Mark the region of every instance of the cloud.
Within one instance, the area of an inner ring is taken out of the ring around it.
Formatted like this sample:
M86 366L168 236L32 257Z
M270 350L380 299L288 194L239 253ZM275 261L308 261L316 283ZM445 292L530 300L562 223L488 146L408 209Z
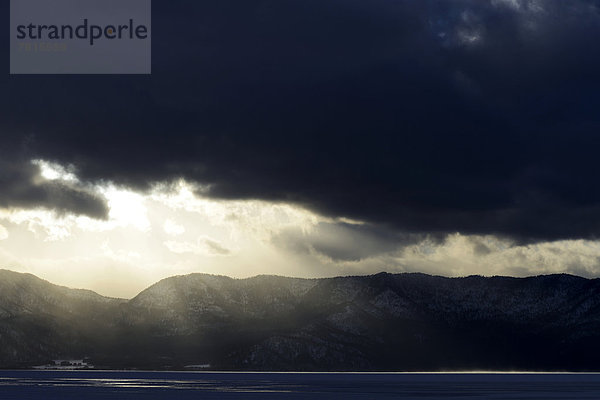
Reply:
M323 257L328 262L356 262L391 252L408 245L414 243L423 238L416 235L400 234L391 230L375 226L337 222L320 222L306 232L299 229L289 228L274 234L271 240L273 245L298 254L311 254Z
M333 219L344 217L403 233L442 235L458 232L467 235L497 235L525 242L598 237L600 222L600 189L593 184L599 172L596 150L600 145L598 107L600 50L591 39L600 35L600 16L595 0L502 1L498 0L422 1L271 1L214 0L190 3L178 0L156 4L154 26L162 34L153 39L153 77L89 76L0 77L1 149L10 171L1 177L0 207L40 207L105 219L108 208L99 195L65 181L38 182L39 170L18 160L47 160L76 167L80 181L93 184L108 182L133 190L150 190L156 182L171 182L183 178L204 187L203 194L220 199L257 200L298 205ZM327 248L311 247L334 258L362 258L362 254L339 254L334 243Z
M189 253L206 256L227 256L232 254L232 251L223 246L221 243L213 239L206 237L200 237L196 243L173 241L166 241L164 244L172 253L182 254Z
M185 233L185 227L181 225L177 224L177 223L170 219L166 219L164 226L164 231L169 235L173 236L177 236L182 234Z
M448 236L441 244L424 241L404 248L393 256L399 265L409 266L414 271L436 271L444 275L463 276L476 274L490 276L494 275L525 276L566 273L587 277L597 277L600 273L600 245L597 241L577 240L569 240L523 245L490 236L465 236L457 234Z
M232 252L217 241L205 237L200 239L200 243L204 245L205 249L207 249L209 254L214 255L218 255L223 256L230 255Z
M492 235L423 235L401 233L393 227L320 217L302 209L260 201L219 200L193 197L188 186L184 184L178 190L168 190L139 196L149 227L140 230L137 225L117 220L97 221L87 217L68 215L60 216L53 212L38 210L0 210L0 222L8 232L8 237L0 242L0 264L25 270L70 286L93 288L107 294L132 297L150 283L168 276L198 272L227 275L240 278L262 274L310 277L371 274L381 272L420 272L450 276L461 276L474 274L523 276L566 272L591 277L600 275L600 244L591 240L566 240L535 243L525 243ZM165 222L170 220L175 227L185 226L185 231L174 237L165 231Z
M108 214L108 208L104 198L91 190L72 182L56 180L48 180L42 176L40 167L34 164L15 161L11 162L5 160L0 163L0 208L20 208L24 209L35 208L43 208L54 211L60 214L67 212L88 216L99 219L105 219Z
M9 236L9 234L7 230L4 226L0 225L0 241L7 239Z

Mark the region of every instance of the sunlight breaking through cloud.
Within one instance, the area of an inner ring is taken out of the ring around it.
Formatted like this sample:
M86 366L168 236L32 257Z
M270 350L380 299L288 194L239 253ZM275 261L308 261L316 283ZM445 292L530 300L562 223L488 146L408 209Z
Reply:
M107 220L37 209L0 209L0 263L4 266L30 272L68 286L85 287L114 296L131 296L153 281L173 275L202 272L240 277L269 274L305 277L316 277L387 272L420 272L450 276L460 276L476 274L521 276L565 272L590 277L600 275L600 243L592 240L566 240L524 245L490 235L449 235L441 241L425 235L407 235L384 227L344 218L328 218L291 204L254 200L222 200L206 197L198 186L182 180L158 185L146 193L139 193L107 183L92 189L106 200L109 207ZM73 169L37 160L44 178L80 183Z

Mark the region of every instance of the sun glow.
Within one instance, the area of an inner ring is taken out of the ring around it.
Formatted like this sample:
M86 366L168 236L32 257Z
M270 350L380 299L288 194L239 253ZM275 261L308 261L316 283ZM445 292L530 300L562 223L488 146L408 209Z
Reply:
M110 186L105 188L101 188L100 191L108 201L109 209L109 220L118 226L131 226L141 231L148 231L150 228L150 223L148 219L146 203L144 196L127 190L119 189L113 186Z
M57 180L69 182L77 182L78 180L75 174L73 167L65 167L55 163L50 162L43 160L32 160L32 164L38 166L40 169L40 174L44 179L52 181L53 180Z
M266 273L276 273L286 275L313 275L302 273L298 263L272 244L273 236L287 229L300 229L304 232L309 232L324 219L311 212L292 205L271 203L262 201L223 201L205 197L197 186L183 181L167 184L158 184L148 193L138 193L110 183L90 187L79 181L75 169L36 159L33 164L39 167L41 180L66 182L74 187L84 186L98 196L105 199L109 210L107 219L103 220L40 209L0 209L0 264L22 271L29 272L67 286L89 288L111 296L130 297L155 281L172 275L199 272L245 277Z
M425 238L415 243L401 243L362 222L343 218L327 218L292 204L253 200L221 200L208 197L202 187L183 180L158 184L143 194L109 183L91 186L81 182L72 168L37 159L41 180L66 182L73 187L83 187L106 201L109 213L105 220L42 209L0 209L0 267L31 273L66 286L88 288L110 296L131 297L149 285L165 277L200 272L241 278L264 274L304 277L318 277L372 273L416 271L449 276L460 276L480 273L482 269L491 274L521 276L533 272L537 274L563 272L592 276L599 273L600 246L594 241L565 241L523 246L491 236L450 234L443 242Z

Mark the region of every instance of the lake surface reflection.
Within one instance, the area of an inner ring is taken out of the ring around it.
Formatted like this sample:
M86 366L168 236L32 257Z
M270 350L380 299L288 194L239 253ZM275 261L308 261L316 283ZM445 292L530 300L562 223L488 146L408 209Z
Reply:
M336 398L351 399L470 399L600 399L600 374L432 374L294 373L212 373L104 371L0 371L0 399L168 399L328 399Z

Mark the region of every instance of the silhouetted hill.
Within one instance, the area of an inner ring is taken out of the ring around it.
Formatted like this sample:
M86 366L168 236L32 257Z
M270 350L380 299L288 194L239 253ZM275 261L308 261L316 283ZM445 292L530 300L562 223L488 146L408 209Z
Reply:
M105 367L182 368L187 365L209 364L216 369L289 370L600 370L600 281L564 275L523 278L492 277L445 278L418 274L381 275L324 279L299 279L265 276L241 280L201 274L168 278L148 288L130 301L104 298L92 292L68 289L52 285L33 276L0 271L0 365L4 367L29 366L53 358L90 356L96 365Z
M52 284L29 274L21 274L0 269L0 367L31 365L43 363L60 354L73 357L94 351L92 339L103 331L113 328L110 322L118 306L125 301L103 297L91 291L70 289Z

